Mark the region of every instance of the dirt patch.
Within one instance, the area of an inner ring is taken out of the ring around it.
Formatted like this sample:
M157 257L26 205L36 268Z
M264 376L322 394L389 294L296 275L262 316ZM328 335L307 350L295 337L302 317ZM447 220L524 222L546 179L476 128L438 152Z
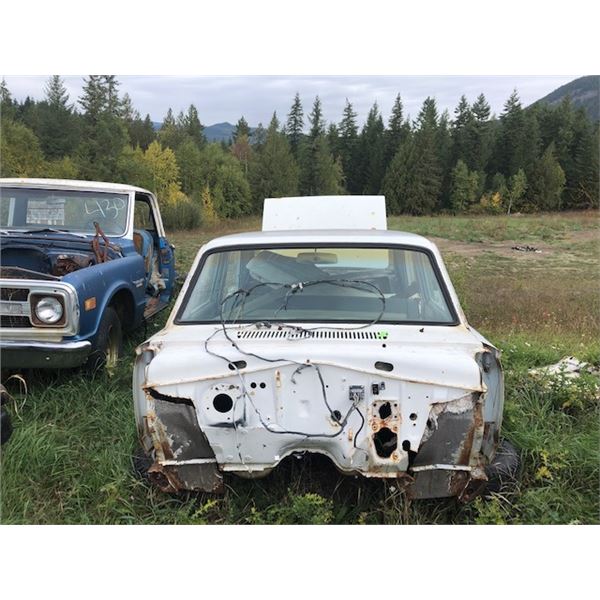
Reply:
M525 245L521 242L516 240L506 240L499 242L492 241L480 242L466 242L449 240L443 238L429 237L438 247L442 253L451 252L466 256L476 256L486 252L491 252L504 257L526 260L533 258L540 258L551 256L557 250L545 242L536 242L529 245L534 247L541 252L523 252L512 249L515 246L520 246Z

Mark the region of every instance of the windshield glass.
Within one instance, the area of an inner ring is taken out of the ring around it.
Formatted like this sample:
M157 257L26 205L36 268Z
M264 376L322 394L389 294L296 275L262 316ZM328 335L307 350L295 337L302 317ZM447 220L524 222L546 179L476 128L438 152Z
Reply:
M193 280L177 318L177 323L259 322L263 321L298 322L422 322L446 324L455 322L455 317L447 302L429 256L426 252L415 249L372 247L324 247L310 248L287 247L263 249L246 249L214 252L208 255L199 273Z
M54 229L87 234L95 233L94 221L98 222L102 230L108 235L122 235L126 230L128 210L128 195L102 192L69 191L0 187L0 227L5 230L28 231Z

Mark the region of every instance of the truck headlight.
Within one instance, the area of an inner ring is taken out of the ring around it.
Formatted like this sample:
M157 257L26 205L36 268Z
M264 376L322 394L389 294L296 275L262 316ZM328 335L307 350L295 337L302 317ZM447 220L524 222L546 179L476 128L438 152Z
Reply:
M64 311L61 301L57 298L52 296L46 296L40 298L35 305L34 311L37 318L42 324L53 324L57 323L62 319Z

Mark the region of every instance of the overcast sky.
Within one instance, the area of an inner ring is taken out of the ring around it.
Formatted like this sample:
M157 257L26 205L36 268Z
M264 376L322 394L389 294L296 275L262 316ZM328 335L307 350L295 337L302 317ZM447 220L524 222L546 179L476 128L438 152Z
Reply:
M322 100L324 116L327 121L339 121L347 96L358 113L359 123L363 122L373 102L377 101L386 121L397 93L402 95L405 113L415 118L424 99L429 95L434 96L441 111L446 108L452 113L461 95L465 94L471 102L483 91L495 114L499 114L504 103L514 88L518 90L522 103L526 106L577 76L369 76L241 76L237 77L159 76L119 76L121 93L128 92L143 117L148 112L154 121L161 121L170 106L176 113L194 103L198 109L201 121L206 125L227 121L234 124L242 114L251 126L268 123L274 109L282 121L286 117L297 90L300 94L306 116L317 93ZM14 98L22 100L28 95L38 99L44 97L43 88L47 77L28 77L6 76L6 82ZM65 81L72 102L80 95L83 76L68 76Z

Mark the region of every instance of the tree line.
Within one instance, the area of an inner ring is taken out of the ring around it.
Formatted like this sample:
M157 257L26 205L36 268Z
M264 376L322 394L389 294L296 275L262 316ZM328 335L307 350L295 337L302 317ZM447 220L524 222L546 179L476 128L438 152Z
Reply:
M124 182L156 191L167 227L191 227L259 212L265 197L330 194L385 194L390 214L483 213L573 209L599 207L599 125L590 121L583 109L576 109L567 97L555 108L540 103L524 109L515 90L507 100L499 117L494 116L483 93L472 103L463 95L452 116L446 110L440 114L434 98L427 97L414 121L405 116L401 96L397 95L387 125L376 102L360 128L352 103L347 99L339 123L324 121L320 98L316 96L308 115L296 93L284 123L274 113L268 126L251 129L243 116L238 121L231 141L208 143L197 109L193 104L176 116L170 108L157 132L149 115L142 118L128 94L121 95L115 75L89 75L76 104L71 103L62 78L53 75L46 83L44 100L15 101L3 80L0 86L0 176L73 178Z

